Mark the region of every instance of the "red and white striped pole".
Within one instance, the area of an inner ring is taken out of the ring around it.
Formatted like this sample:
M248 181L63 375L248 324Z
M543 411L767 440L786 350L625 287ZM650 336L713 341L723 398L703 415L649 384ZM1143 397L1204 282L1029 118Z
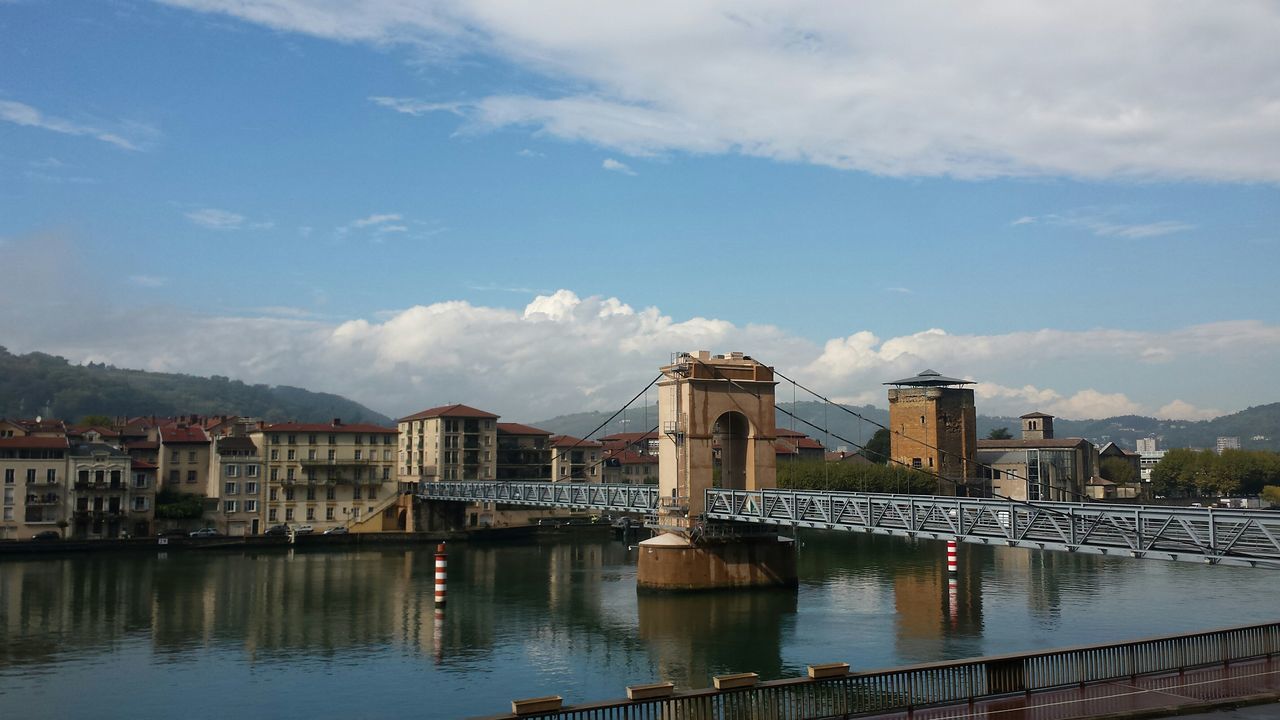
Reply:
M437 544L435 556L435 573L434 602L437 607L443 607L446 603L447 556L444 542Z
M952 538L947 541L947 568L949 573L954 574L958 572L957 546L957 542Z

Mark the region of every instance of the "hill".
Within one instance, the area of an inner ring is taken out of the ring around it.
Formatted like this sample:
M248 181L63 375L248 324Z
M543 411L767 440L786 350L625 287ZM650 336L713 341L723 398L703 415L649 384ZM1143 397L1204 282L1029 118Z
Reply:
M221 376L205 377L124 369L102 364L76 365L61 357L36 352L16 356L0 346L0 417L31 417L41 415L73 421L88 415L127 416L197 414L233 414L275 421L295 419L318 420L338 417L347 422L364 422L392 425L391 419L364 406L337 395L286 386L250 385Z
M1164 420L1141 416L1122 416L1093 420L1055 419L1055 429L1057 437L1082 437L1100 445L1112 440L1125 449L1134 449L1138 438L1157 437L1161 448L1189 447L1213 448L1218 436L1237 436L1243 449L1280 451L1280 402L1254 407L1235 413L1204 421ZM832 449L845 445L851 450L868 440L875 431L875 426L837 408L817 402L782 403L783 410L794 413L800 420L794 420L781 410L777 416L778 427L798 430L816 438ZM585 412L529 423L552 432L584 436L613 413ZM632 408L601 430L600 435L626 431L640 432L659 425L656 405L645 408ZM992 429L1005 427L1017 437L1021 424L1018 417L978 415L977 421L978 437L985 437ZM868 405L864 406L842 406L876 423L888 425L888 410ZM831 436L827 437L814 426L828 430Z

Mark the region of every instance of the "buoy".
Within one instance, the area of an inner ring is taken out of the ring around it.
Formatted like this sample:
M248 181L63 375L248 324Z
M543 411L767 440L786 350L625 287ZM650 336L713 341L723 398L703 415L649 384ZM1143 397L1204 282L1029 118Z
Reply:
M947 566L948 572L953 574L958 571L957 548L957 542L953 539L947 540Z
M441 607L446 604L446 586L447 564L447 556L444 542L437 544L435 556L435 576L434 601L436 606Z

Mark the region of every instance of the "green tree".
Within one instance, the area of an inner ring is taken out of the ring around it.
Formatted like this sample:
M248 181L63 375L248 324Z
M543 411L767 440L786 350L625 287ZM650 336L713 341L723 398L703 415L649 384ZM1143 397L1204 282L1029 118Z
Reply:
M1012 439L1012 435L1010 432L1008 427L1001 427L990 430L987 436L987 439L996 440L1003 440Z
M1131 463L1120 458L1116 457L1109 457L1101 461L1100 468L1100 474L1104 478L1118 484L1129 484L1136 480L1135 473Z
M876 431L858 454L872 462L881 465L887 464L890 456L891 442L890 433L888 429L881 428Z
M1273 506L1280 506L1280 485L1268 485L1263 487L1260 494L1262 499Z

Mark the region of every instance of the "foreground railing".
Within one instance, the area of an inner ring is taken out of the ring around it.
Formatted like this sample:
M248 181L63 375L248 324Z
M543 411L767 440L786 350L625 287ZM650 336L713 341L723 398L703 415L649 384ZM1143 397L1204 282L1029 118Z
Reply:
M658 491L654 485L598 484L574 482L455 481L451 482L423 482L420 487L419 496L431 500L498 502L539 507L554 507L621 512L650 513L657 507Z
M1221 564L1280 568L1280 512L1202 508L1160 507L1096 503L1022 502L988 499L819 491L781 490L747 491L710 489L706 496L706 518L716 520L857 531L912 537L955 538L966 542L1027 548Z
M724 720L735 718L802 720L904 710L931 705L961 703L994 696L1030 692L1145 675L1157 675L1201 667L1271 657L1280 647L1280 622L1126 642L932 663L861 673L839 673L832 677L800 678L769 681L735 689L707 689L675 692L660 698L629 700L624 699L559 707L555 697L513 702L513 706L543 709L493 716L490 720L533 717L572 720Z

